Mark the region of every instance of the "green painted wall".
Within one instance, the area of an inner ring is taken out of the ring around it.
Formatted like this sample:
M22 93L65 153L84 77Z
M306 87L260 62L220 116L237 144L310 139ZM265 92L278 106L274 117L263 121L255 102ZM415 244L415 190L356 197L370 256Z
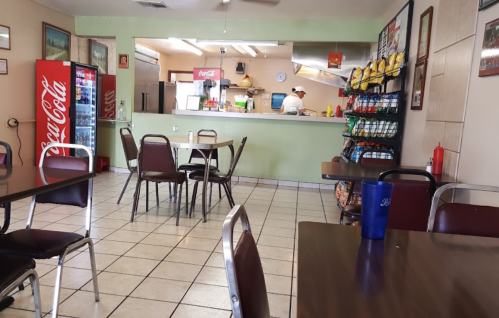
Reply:
M154 19L148 18L93 17L75 17L75 31L78 36L116 37L116 54L128 54L133 58L135 38L166 38L170 37L185 38L212 39L264 40L325 42L332 41L377 42L379 33L385 23L381 20L228 20L227 33L223 34L224 20ZM329 160L340 151L343 141L340 136L341 125L324 126L318 123L284 123L273 121L257 122L253 120L240 120L245 132L250 131L256 133L260 128L263 133L275 133L276 126L285 129L292 136L296 136L295 130L300 132L296 138L301 141L301 133L306 130L306 135L324 139L322 141L328 143L327 150L321 150L321 139L314 140L308 149L310 156L274 156L262 166L258 167L264 175L248 175L248 176L286 180L319 182L315 176L320 176L318 170L311 173L313 169L320 169L320 161ZM99 123L98 154L111 157L111 166L126 167L118 130L125 124ZM132 113L134 93L134 59L130 58L129 69L117 69L117 105L124 99L127 110L127 118L139 123L144 119ZM196 128L195 124L217 129L212 124L221 125L221 129L241 140L244 133L236 134L240 129L227 123L239 122L233 118L223 125L224 120L211 118L207 123L200 119L191 119L179 118L179 122L186 120L186 126L193 125L192 131L203 127ZM170 116L156 116L141 115L151 119L147 127L147 133L159 130L168 135L172 129L171 118L165 119ZM253 149L265 152L266 147L274 147L265 143L266 139L262 138L263 144ZM279 144L294 147L293 138L281 140ZM249 162L241 164L240 174L248 169L249 173L257 173L249 168L244 168ZM289 164L279 165L275 160L286 160ZM322 157L312 165L312 157ZM258 124L259 128L251 127L250 123ZM305 167L303 172L297 171L300 167ZM255 160L260 163L260 158L255 156ZM283 169L293 170L286 173ZM167 123L168 130L163 129Z
M201 129L214 129L220 137L233 138L236 152L242 139L247 136L248 140L234 175L249 177L282 180L321 183L329 183L321 178L321 162L330 160L342 151L343 141L341 134L345 125L336 123L304 122L295 122L280 120L269 120L190 116L182 116L135 113L133 119L134 128L133 133L137 143L146 134L162 134L168 136L177 135L187 135L189 131L196 132ZM219 151L221 171L227 171L230 163L230 150L226 147ZM183 163L188 161L190 150L182 149L179 152L179 163ZM173 133L173 125L179 126L179 132Z

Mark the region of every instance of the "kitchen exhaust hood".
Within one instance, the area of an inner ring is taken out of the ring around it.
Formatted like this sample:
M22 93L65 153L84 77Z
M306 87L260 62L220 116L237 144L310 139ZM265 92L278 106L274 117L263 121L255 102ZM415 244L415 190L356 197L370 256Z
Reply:
M374 46L377 43L339 42L329 42L325 43L311 42L293 42L293 48L292 61L295 75L336 87L344 88L346 84L346 80L354 68L359 67L365 68L371 56L371 52L377 52ZM328 57L330 52L338 52L342 53L343 57L341 68L328 68Z

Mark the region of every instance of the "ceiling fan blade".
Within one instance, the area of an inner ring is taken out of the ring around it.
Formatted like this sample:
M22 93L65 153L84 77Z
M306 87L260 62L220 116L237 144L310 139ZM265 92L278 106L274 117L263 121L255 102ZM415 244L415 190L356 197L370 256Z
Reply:
M279 4L280 2L280 0L240 0L246 2L251 2L264 5L271 6L275 6Z

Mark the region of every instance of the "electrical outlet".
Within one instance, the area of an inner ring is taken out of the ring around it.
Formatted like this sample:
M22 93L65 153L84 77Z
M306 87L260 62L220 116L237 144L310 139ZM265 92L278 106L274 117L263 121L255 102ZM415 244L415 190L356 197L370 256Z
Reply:
M268 102L263 102L263 106L265 107L269 107L270 105L270 103Z
M177 126L173 126L173 130L174 132L178 132L179 131L179 127Z

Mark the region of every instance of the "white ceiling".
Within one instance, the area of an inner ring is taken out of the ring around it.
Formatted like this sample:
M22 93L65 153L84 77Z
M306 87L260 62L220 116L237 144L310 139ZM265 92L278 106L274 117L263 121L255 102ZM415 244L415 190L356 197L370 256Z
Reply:
M191 55L195 55L180 48L175 44L161 39L137 38L135 42L155 50L170 55L184 54ZM258 46L251 46L251 48L255 50L257 54L257 58L281 58L291 58L293 45L292 42L280 42L284 45L266 47ZM205 45L197 44L197 47L203 52L203 56L211 56L220 57L221 54L220 49L221 45ZM231 46L226 46L227 52L223 55L226 57L235 57L240 58L242 57L251 58L250 54L241 54Z
M386 11L401 2L400 0L282 0L276 5L267 5L247 0L233 0L228 6L227 19L341 19L381 19ZM162 0L170 9L157 9L145 8L130 0L33 0L33 1L60 12L73 16L106 16L129 17L164 18L181 19L185 18L194 19L223 19L226 12L217 10L223 0ZM253 0L257 2L266 0Z

